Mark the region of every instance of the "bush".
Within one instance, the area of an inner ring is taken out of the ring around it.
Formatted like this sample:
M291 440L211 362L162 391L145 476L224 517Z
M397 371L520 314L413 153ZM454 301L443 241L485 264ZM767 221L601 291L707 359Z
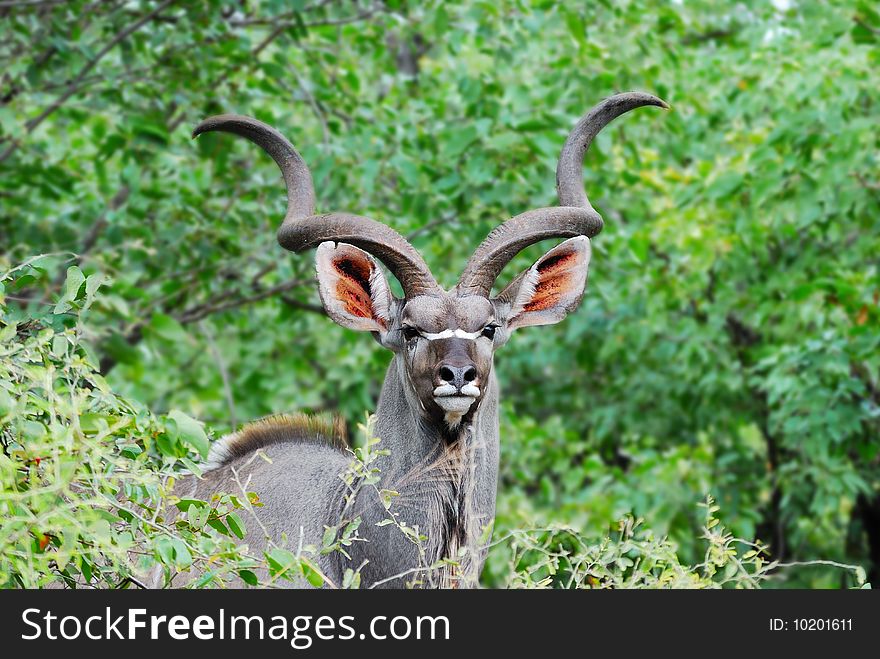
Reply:
M175 478L182 468L199 472L195 461L206 454L209 440L200 423L179 411L157 416L139 404L116 395L97 372L96 358L83 341L83 319L104 281L98 274L85 277L76 266L68 270L64 292L57 305L40 318L14 318L2 300L0 415L3 452L0 456L0 503L3 519L0 541L0 572L5 586L40 587L55 581L109 589L142 584L143 575L153 566L160 566L167 580L177 570L196 570L201 586L257 564L232 538L239 502L229 495L212 502L188 502L189 515L175 525L164 524L162 514ZM25 279L45 276L44 259L35 259L6 273L0 284L14 291Z

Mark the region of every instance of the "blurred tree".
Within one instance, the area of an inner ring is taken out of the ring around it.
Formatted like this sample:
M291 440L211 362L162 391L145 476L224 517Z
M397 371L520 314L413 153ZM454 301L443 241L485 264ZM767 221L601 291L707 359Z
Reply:
M867 561L880 580L880 356L877 213L880 196L877 123L880 82L880 13L868 1L707 2L359 2L355 1L0 2L0 217L4 268L37 253L61 254L38 265L52 276L23 278L7 293L12 321L50 314L61 295L68 261L113 278L109 293L94 303L85 333L112 388L159 411L181 408L221 429L274 410L341 408L353 422L372 406L388 358L369 341L330 325L321 315L309 257L286 254L273 241L285 202L278 171L256 148L227 136L208 135L193 144L187 132L204 115L231 111L256 116L287 134L313 168L320 208L348 209L382 219L412 238L443 282L451 283L478 240L507 216L553 202L554 163L570 126L591 104L615 91L638 89L657 93L673 106L668 116L631 115L601 134L587 158L586 190L606 219L606 231L594 241L593 276L581 310L559 326L521 333L499 358L505 405L499 528L560 520L595 534L630 510L679 542L692 559L701 518L693 503L712 493L736 535L766 540L777 558ZM814 568L784 575L794 585L839 586L839 573ZM545 245L519 256L510 273L530 264Z

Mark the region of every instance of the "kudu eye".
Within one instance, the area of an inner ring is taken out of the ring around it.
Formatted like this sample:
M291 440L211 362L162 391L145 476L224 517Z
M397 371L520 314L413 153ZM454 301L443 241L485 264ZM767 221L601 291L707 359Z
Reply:
M482 332L482 336L487 338L491 340L494 339L495 333L498 326L493 324L485 326Z
M402 330L405 340L409 341L414 339L421 335L420 334L419 330L411 326L403 326Z

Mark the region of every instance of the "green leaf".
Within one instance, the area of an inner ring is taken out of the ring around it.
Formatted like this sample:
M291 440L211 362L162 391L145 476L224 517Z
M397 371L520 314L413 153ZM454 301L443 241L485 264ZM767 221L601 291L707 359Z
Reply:
M182 512L187 511L190 506L194 506L198 508L203 508L208 505L205 501L194 499L184 498L176 503L176 507Z
M16 337L18 327L16 323L11 323L4 326L0 331L0 344L4 344L8 341L10 341Z
M720 175L708 188L707 193L710 199L718 199L730 196L742 186L744 179L743 175L734 171L727 171Z
M571 35L575 38L578 43L584 43L586 40L586 32L584 24L581 18L575 10L564 10L565 21Z
M215 518L211 518L207 520L207 525L214 529L223 535L230 535L229 530L224 523L219 519Z
M249 585L254 586L259 586L259 581L255 573L250 570L243 569L238 571L238 575L243 581Z
M237 513L231 512L224 518L229 528L239 539L243 539L245 536L245 527L243 522Z
M103 274L98 273L90 275L86 280L85 293L85 300L83 304L83 311L89 308L94 300L97 292L101 285L105 283L106 279Z
M170 566L174 564L174 548L169 537L161 536L154 541L154 550L160 562L165 565Z
M319 572L304 558L301 563L303 573L308 582L313 586L317 588L321 587L324 582L323 578Z
M216 573L212 570L210 570L197 579L194 584L196 588L201 588L205 586L215 579Z
M177 320L170 316L160 313L154 313L151 319L149 327L156 335L170 342L183 342L188 340L188 335L183 327Z
M283 575L284 578L292 579L300 573L300 569L295 569L293 574L289 571L294 568L299 568L299 563L294 554L287 550L279 548L274 548L265 553L270 569L271 576L278 576Z
M54 356L61 358L66 354L68 343L67 337L62 334L58 334L53 338L51 351Z
M477 139L478 135L476 128L470 124L464 124L448 131L444 136L441 146L444 157L452 160L456 159Z
M197 477L201 477L203 472L202 471L202 467L188 458L184 457L181 459L181 463L191 472Z
M186 515L187 519L192 526L196 528L201 528L200 519L200 510L196 505L190 504L186 510ZM180 508L180 502L176 505Z
M132 346L130 342L121 334L117 332L111 332L107 339L103 342L102 347L106 353L117 362L125 364L133 364L137 363L140 354L136 347Z
M9 394L4 388L0 387L0 417L4 416L13 410L15 404L13 398Z
M346 568L344 574L342 587L348 589L359 589L361 581L361 576L360 572L355 572L350 568Z
M57 314L64 313L70 310L72 306L72 302L76 300L80 289L85 280L84 276L80 269L76 266L72 266L68 268L64 288L64 293L55 306L53 313Z
M192 557L190 552L183 541L177 538L172 538L171 543L173 548L175 565L179 568L186 568L192 565Z
M72 266L68 268L65 284L65 290L64 297L68 300L75 300L81 287L85 280L85 278L81 270L76 266Z
M173 410L168 413L168 417L174 421L177 433L177 437L194 448L199 453L203 459L207 458L209 450L209 440L205 433L201 423L179 410Z

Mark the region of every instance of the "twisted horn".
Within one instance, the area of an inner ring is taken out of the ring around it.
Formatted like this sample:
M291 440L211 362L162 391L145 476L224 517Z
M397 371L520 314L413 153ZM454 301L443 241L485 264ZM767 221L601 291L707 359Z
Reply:
M278 241L285 248L296 253L316 246L325 241L343 242L354 245L372 254L384 263L401 284L407 299L420 295L438 292L440 288L420 254L398 233L386 225L365 217L344 213L315 214L315 195L311 174L300 154L281 133L262 122L246 116L227 114L210 117L197 125L192 134L193 138L205 132L218 131L236 134L258 145L273 159L280 169L286 185L288 201L287 212L277 234Z
M611 121L630 110L647 105L668 109L668 104L653 95L637 92L613 95L599 103L579 121L570 134L562 150L557 167L557 190L560 206L537 209L515 216L493 230L474 252L460 277L457 288L459 295L488 295L496 279L504 268L520 251L533 244L549 238L567 238L582 235L592 238L603 229L603 220L591 205L584 189L582 172L584 156L596 135Z

